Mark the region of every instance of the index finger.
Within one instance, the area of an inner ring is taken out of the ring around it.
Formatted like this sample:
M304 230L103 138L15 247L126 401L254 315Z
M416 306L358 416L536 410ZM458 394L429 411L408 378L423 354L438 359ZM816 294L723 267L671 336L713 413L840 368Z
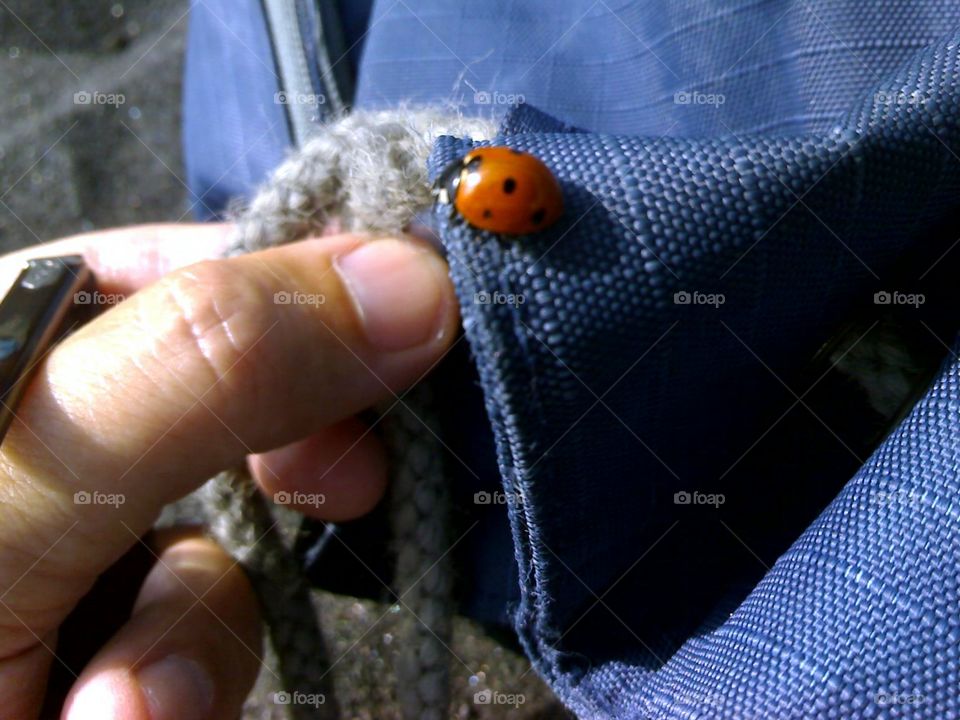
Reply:
M173 270L206 259L218 257L227 249L233 226L227 223L181 224L168 223L136 226L86 233L32 246L0 256L0 293L6 293L27 260L33 258L81 254L96 276L100 290L106 293L131 294Z
M0 656L21 653L56 627L93 580L151 524L162 506L194 489L218 470L238 464L248 454L286 445L382 401L426 373L452 343L458 317L453 289L442 258L407 239L369 239L347 235L304 241L236 258L203 262L169 274L115 306L67 338L46 357L30 385L0 453ZM5 688L0 674L0 702Z

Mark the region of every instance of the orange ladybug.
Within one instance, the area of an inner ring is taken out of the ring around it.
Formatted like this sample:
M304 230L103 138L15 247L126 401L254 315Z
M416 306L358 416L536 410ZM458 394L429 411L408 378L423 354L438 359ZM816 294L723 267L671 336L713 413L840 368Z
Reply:
M505 235L522 235L534 233L545 229L557 221L563 213L563 200L560 185L547 167L536 156L505 147L486 147L473 150L447 167L437 179L434 189L438 202L451 205L451 217L458 216L475 228Z

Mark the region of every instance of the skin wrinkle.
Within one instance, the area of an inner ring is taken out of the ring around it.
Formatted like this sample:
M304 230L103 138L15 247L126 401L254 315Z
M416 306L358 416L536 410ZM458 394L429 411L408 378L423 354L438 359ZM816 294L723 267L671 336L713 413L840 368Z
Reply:
M0 660L0 673L3 673L3 664L15 662L27 655L39 651L47 654L47 650L31 635L30 636L34 644L3 656ZM48 647L52 648L56 647L56 631L41 638ZM5 630L0 622L0 634ZM50 659L55 662L54 658L50 655ZM19 628L23 629L22 624Z
M70 612L82 596L92 588L97 576L75 574L69 577L61 574L51 573L37 573L36 578L47 577L56 584L63 583L65 578L81 591L76 596L56 602L50 603L38 600L26 606L15 606L4 600L9 609L0 604L0 634L3 638L4 648L22 644L25 647L36 644L36 638L33 633L41 635L45 632L52 632L56 630L63 617ZM21 642L15 642L11 638L19 638ZM32 634L24 625L32 629ZM52 593L43 595L48 597Z
M43 466L35 455L21 457L30 459L11 462L6 452L0 452L0 487L21 489L21 501L9 503L4 512L15 512L22 518L23 528L16 536L36 539L37 551L29 554L32 563L64 533L64 528L73 526L76 519L76 506L73 500L73 493L80 489L71 476L71 482L56 484L42 481L48 475L37 468ZM24 512L23 508L32 508L45 507L44 513L39 514ZM63 571L73 569L73 559L63 563ZM31 498L30 494L43 495L41 502ZM0 555L6 560L13 548ZM40 445L42 454L49 455L48 451ZM52 562L57 556L48 555L47 559ZM54 508L58 509L56 517L52 517ZM9 589L4 587L0 592L0 596ZM74 527L69 534L79 532ZM39 574L36 568L30 574ZM0 533L0 543L4 535Z
M273 273L279 273L282 287L296 287L285 267L272 267L269 272L265 266L250 264L244 266L234 261L234 266L240 265L244 269L237 268L241 275L255 288L254 294L264 299L269 298L273 302L273 289L276 277ZM275 353L263 352L256 359L259 368L258 375L265 377L282 377L288 369L282 365L282 360ZM267 320L254 342L270 343L269 337L261 337L263 332L270 328L269 333L283 333L285 324L290 321L280 309L287 309L291 307L273 305L272 319ZM253 391L252 407L269 408L272 398L265 396L266 388L277 386L275 382L265 382L251 383L239 380L249 386L248 392ZM235 345L236 351L242 355L244 351L235 336L230 338ZM244 363L248 358L236 366L233 371L241 370Z
M23 527L22 532L11 534L17 541L8 541L6 534L0 534L0 557L4 566L15 564L7 562L14 556L22 556L24 560L20 572L16 572L13 577L20 577L50 546L58 537L63 536L63 542L73 531L64 534L63 528L74 525L75 516L73 512L68 512L65 504L63 516L52 520L49 513L26 513L21 507L11 506L5 509L5 513L14 513L18 516L16 524ZM28 549L21 539L25 537L35 538L40 541ZM0 599L7 600L4 595L17 585L15 581L11 586L0 588ZM58 567L55 575L61 575L63 569L72 569L72 560ZM30 571L31 577L41 576L44 572L38 567ZM36 502L24 502L25 507L36 507ZM54 561L57 557L51 557L48 553L47 557ZM8 478L4 478L2 482L9 482ZM44 526L50 526L49 531Z
M55 631L46 634L42 639L42 644L30 635L34 644L19 651L0 658L0 675L13 676L15 680L22 680L23 686L30 689L12 699L2 710L4 718L28 718L34 716L46 690L46 682L50 666L57 661L47 648L56 648L57 635ZM29 680L36 676L44 678L42 682L31 688Z
M136 354L131 359L131 363L138 371L142 380L148 381L150 386L155 390L154 397L159 398L166 397L162 390L162 385L155 375L146 367L144 355ZM149 327L143 315L145 307L140 303L137 307L137 320L136 324L141 333L146 337L150 337ZM149 358L162 368L163 366L159 358L158 338L154 338L154 342L150 343ZM137 382L132 385L139 387L141 383ZM171 372L169 369L164 372ZM158 432L162 431L158 427Z
M218 264L201 263L176 275L164 288L179 313L179 319L188 330L189 344L197 351L196 355L203 359L209 372L209 386L214 389L226 384L228 376L252 345L246 346L237 340L238 333L231 329L231 324L246 319L249 314L244 303L238 302L231 313L225 315L219 305L224 301L220 296L223 287L230 287L224 281L224 272ZM240 274L236 281L243 287L247 280Z
M86 526L76 522L78 509L71 499L74 491L70 486L61 496L66 516L55 529L54 533L40 534L32 529L28 531L32 536L43 539L17 576L30 567L38 557L43 556L43 562L29 570L30 581L48 577L52 586L66 585L76 589L74 593L49 609L59 608L52 617L62 618L93 585L106 566L91 564L85 555L79 555L71 548L83 548L103 544L101 534L95 525ZM157 513L141 513L139 517L130 516L128 524L132 531L139 534L149 529L156 519ZM44 608L33 598L29 608L10 607L25 621L32 612ZM53 631L57 623L35 624L27 622L35 632L49 625ZM117 549L121 554L127 539L119 537ZM127 505L134 505L138 499L128 494ZM37 526L39 517L30 516L27 522ZM0 604L0 616L8 611ZM52 552L46 551L56 543L56 547ZM70 528L66 534L62 528ZM8 597L5 602L10 603ZM29 637L35 640L28 632Z
M62 618L74 607L76 603L95 583L98 573L78 573L74 557L69 557L54 565L54 569L45 571L35 568L31 571L32 579L49 578L52 584L59 585L67 582L77 589L76 594L68 598L62 597L55 593L43 593L25 606L13 605L8 597L3 599L4 605L0 605L0 640L5 648L14 648L13 652L6 653L0 658L0 662L4 662L19 654L23 654L38 645L35 634L42 637L47 634L55 634ZM60 601L47 604L42 600L49 597L58 597ZM54 559L47 555L45 561ZM34 558L23 569L29 567ZM8 546L2 549L7 552Z
M266 373L277 375L283 370L270 361L273 354L268 348L266 334L277 331L277 318L272 320L264 298L272 296L256 272L234 266L231 271L218 265L202 263L183 272L165 288L180 317L187 349L171 356L200 356L207 370L205 379L184 382L182 388L196 404L177 426L188 428L191 413L208 411L207 406L231 407L218 401L218 397L231 397L244 384L244 392L248 392L252 373L248 368L258 366L257 378ZM270 407L270 398L258 394L253 407ZM236 441L236 453L249 451L245 440L239 437ZM178 368L158 360L164 373L177 372ZM235 424L230 417L221 415L220 421L231 427ZM252 386L256 389L273 384L265 381ZM188 371L196 372L192 363Z
M11 447L27 447L33 449L30 465L49 464L56 468L61 466L61 460L52 456L48 447L101 447L116 443L118 433L126 428L142 437L143 419L137 414L127 423L116 422L117 416L124 417L120 408L137 408L143 398L132 398L130 403L100 403L97 398L117 395L118 389L129 385L116 382L117 373L104 373L96 355L89 363L72 365L66 368L55 366L55 354L48 363L44 363L28 393L36 393L41 396L33 402L53 407L50 415L59 419L51 426L60 432L52 434L48 431L51 425L42 425L33 430L44 439L42 443L31 432L33 419L25 418L31 429L18 428L16 422L10 432L26 432L27 442L12 442ZM60 345L65 347L69 344L86 341L86 328L82 328ZM102 434L97 431L106 418L112 430L111 443L104 443ZM105 347L101 351L102 355L126 356L125 348L119 348L114 352L108 352ZM60 375L68 379L60 382L51 382L52 375ZM115 417L105 417L103 407L111 409ZM75 387L85 388L84 396L76 396ZM18 451L17 462L23 462L23 453ZM0 457L7 457L8 449L0 452ZM77 440L77 432L83 436L83 442ZM107 333L112 334L117 328L108 328ZM70 458L61 458L69 465ZM48 414L41 411L40 416Z

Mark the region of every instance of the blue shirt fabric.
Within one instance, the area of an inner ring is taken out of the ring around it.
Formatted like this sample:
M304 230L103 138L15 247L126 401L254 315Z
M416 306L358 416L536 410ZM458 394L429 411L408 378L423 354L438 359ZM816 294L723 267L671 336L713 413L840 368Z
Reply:
M768 0L561 0L489 0L482 2L447 0L378 0L373 8L357 90L359 107L392 107L402 102L447 104L467 114L499 115L517 97L572 124L596 132L650 136L710 136L760 132L778 135L827 130L842 118L863 92L957 25L958 9L951 0L858 2L854 0L807 0L787 3Z
M357 73L357 106L392 107L404 102L442 104L463 112L505 118L497 142L537 154L562 182L567 212L557 227L514 243L435 216L461 302L464 324L483 391L487 421L460 428L477 441L456 448L470 465L483 464L492 427L516 563L505 569L493 522L476 561L493 588L486 602L508 612L537 670L582 718L947 718L960 716L960 532L956 516L960 449L960 366L951 355L920 404L871 457L860 457L807 412L794 380L839 319L903 278L902 257L919 252L928 268L955 241L942 227L960 207L960 6L952 2L809 0L789 4L762 0L665 2L508 0L380 0L374 4ZM762 456L764 436L791 404L820 433L804 454ZM433 150L431 173L474 146L468 138L442 138ZM523 303L480 303L476 297L496 293L525 298ZM724 303L683 302L698 294Z
M780 555L777 533L765 532L759 518L772 510L785 525L794 509L766 505L769 484L801 489L828 482L835 469L813 461L762 468L738 465L738 457L764 437L772 419L763 410L814 349L827 317L845 314L873 292L871 272L891 278L900 255L917 237L928 238L942 211L954 204L960 169L942 143L959 140L956 125L934 137L935 115L881 111L865 103L834 130L821 135L661 140L573 132L526 107L510 116L498 141L545 158L564 186L568 218L549 232L513 244L438 216L484 389L507 491L522 589L515 624L536 667L581 718L742 718L875 717L892 701L905 717L951 718L957 707L958 617L957 426L959 364L948 363L931 392L822 514ZM676 304L674 295L696 289L726 298L721 308ZM677 503L677 492L725 496L729 508L699 508ZM473 145L448 137L435 149L435 171ZM520 305L476 304L474 296L499 290L531 299ZM956 67L957 59L942 44L916 68ZM744 599L740 585L769 564L772 568ZM912 67L885 87L906 87ZM841 243L819 221L844 232Z
M960 115L958 86L960 9L954 4L807 2L555 3L508 1L472 5L440 2L377 3L357 92L360 105L391 106L403 101L452 103L466 113L498 115L519 95L527 104L508 114L497 142L535 153L551 167L565 190L567 218L551 231L513 243L438 216L497 443L521 581L514 623L537 669L580 717L659 718L955 717L959 711L960 603L956 524L958 364L948 362L928 395L819 516L787 541L760 529L768 485L805 488L833 483L849 464L816 460L761 467L736 463L772 422L767 410L837 320L869 297L878 283L893 282L903 253L926 241L942 253L952 240L933 231L958 206ZM472 147L468 140L445 138L434 148L433 173ZM724 513L677 503L677 492L726 496ZM677 305L676 293L723 295L722 307ZM522 305L477 303L478 293L524 296ZM771 524L796 522L777 505ZM909 497L911 502L880 503L882 497Z
M283 105L277 101L278 93L284 90L263 5L259 0L205 0L191 4L183 90L183 147L191 209L199 220L222 219L232 199L250 199L258 186L289 152L293 138ZM345 48L331 61L348 67L353 76L362 53L372 0L340 0L325 9L337 16ZM314 55L307 49L316 93L325 94ZM303 11L311 10L307 1L303 3Z

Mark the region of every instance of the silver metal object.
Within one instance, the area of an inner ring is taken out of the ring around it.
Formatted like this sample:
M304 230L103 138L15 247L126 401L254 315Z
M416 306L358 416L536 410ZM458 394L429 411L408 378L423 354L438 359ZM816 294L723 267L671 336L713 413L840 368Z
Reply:
M93 276L81 255L30 259L0 303L0 442L4 436L15 415L16 408L31 376L51 346L86 319L91 309L80 294L92 290Z

